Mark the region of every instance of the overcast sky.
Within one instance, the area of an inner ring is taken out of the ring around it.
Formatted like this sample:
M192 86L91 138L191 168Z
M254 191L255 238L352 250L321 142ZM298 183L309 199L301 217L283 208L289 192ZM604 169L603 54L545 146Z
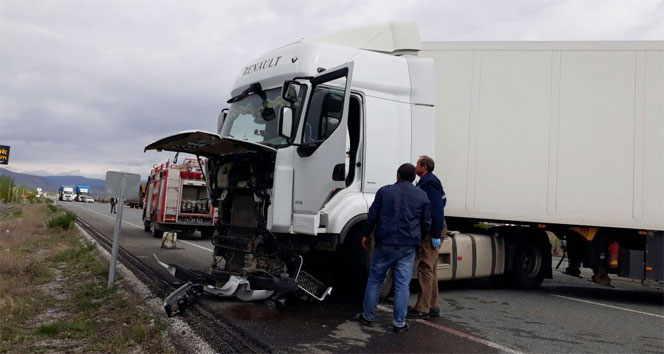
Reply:
M103 179L107 170L140 173L144 179L152 165L172 157L171 153L143 152L143 147L154 140L179 131L193 129L214 131L218 114L228 98L233 80L243 65L264 52L299 39L354 26L391 21L414 21L418 25L422 39L427 41L460 40L664 40L664 1L647 0L629 1L600 0L526 1L389 1L385 0L285 1L112 1L104 0L56 1L0 0L0 145L11 145L10 170L41 175L72 174Z

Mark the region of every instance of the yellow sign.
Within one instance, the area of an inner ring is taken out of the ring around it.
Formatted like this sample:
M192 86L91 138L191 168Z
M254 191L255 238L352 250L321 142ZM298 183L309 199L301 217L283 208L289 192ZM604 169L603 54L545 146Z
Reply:
M8 146L0 145L0 165L7 165L8 163L9 158L10 146Z

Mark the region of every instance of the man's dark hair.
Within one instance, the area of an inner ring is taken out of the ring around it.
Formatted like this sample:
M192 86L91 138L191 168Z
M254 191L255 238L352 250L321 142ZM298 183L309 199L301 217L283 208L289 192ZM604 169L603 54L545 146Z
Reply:
M403 163L398 169L397 173L401 181L402 180L412 182L415 180L416 173L415 166L409 163Z
M428 156L424 155L422 156L420 156L420 164L426 167L428 172L433 172L434 170L435 164L433 159Z

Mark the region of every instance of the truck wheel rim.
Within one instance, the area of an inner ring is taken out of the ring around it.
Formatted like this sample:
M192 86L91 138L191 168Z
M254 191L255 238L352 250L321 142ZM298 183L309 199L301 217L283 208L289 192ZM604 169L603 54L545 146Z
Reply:
M534 245L530 245L526 250L525 256L523 264L523 268L527 277L530 278L535 278L538 274L540 270L541 266L541 261L542 261L540 253L538 248Z

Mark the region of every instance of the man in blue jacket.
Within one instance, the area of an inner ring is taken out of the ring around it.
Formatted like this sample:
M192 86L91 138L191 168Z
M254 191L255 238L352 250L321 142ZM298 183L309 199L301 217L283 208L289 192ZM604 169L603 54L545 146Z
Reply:
M438 251L441 245L441 237L445 238L444 221L444 208L446 204L446 196L442 184L438 178L432 173L435 166L433 159L427 156L421 156L417 163L416 172L420 179L417 186L427 194L430 204L432 221L431 228L426 230L419 255L420 261L418 265L418 280L421 289L414 309L408 312L407 318L412 319L417 319L440 316L440 312L438 300L438 288L437 269Z
M427 195L412 184L416 174L413 164L407 163L400 166L397 172L397 182L379 189L369 210L368 217L362 232L362 246L368 250L370 246L370 241L369 237L374 230L375 245L370 272L366 288L363 304L363 312L356 315L355 319L364 325L372 325L374 319L381 286L389 269L393 270L394 282L393 331L402 332L410 328L405 321L409 296L409 285L412 275L412 271L416 248L421 246L421 229L429 230L431 222L431 217Z

